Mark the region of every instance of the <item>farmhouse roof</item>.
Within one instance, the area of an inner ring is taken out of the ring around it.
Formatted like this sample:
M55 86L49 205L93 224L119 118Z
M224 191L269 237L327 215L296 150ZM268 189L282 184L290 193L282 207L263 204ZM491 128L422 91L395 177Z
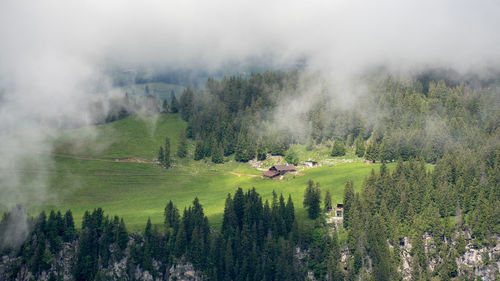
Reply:
M296 167L292 164L288 164L290 165L276 165L270 168L269 170L284 171L295 171L296 169Z
M264 177L268 177L271 178L276 176L279 175L279 172L275 171L268 170L270 171L265 171L263 174Z

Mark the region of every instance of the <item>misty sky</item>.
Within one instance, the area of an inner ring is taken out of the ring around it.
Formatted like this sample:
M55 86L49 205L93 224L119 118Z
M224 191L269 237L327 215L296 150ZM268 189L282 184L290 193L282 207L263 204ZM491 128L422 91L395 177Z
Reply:
M79 123L91 120L85 101L96 96L95 90L110 84L102 69L116 65L126 68L180 67L217 69L220 65L262 60L276 67L304 58L310 70L327 72L336 77L347 77L373 66L384 65L393 71L406 72L425 67L450 67L462 72L471 71L484 73L490 68L497 68L500 62L500 1L427 0L411 1L384 0L378 1L339 0L323 1L169 1L162 0L136 1L115 0L101 1L1 0L0 5L0 139L2 145L0 152L4 160L0 165L1 170L15 170L23 164L20 159L42 152L51 152L51 147L42 140L52 132L43 124L62 118L72 118ZM26 200L26 194L15 193L21 181L14 176L0 173L0 205ZM44 178L37 178L38 185L44 187ZM34 197L45 197L35 193Z

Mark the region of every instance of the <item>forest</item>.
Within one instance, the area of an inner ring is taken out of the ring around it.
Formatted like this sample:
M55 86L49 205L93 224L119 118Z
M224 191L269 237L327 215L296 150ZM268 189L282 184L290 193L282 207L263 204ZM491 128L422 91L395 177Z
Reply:
M166 202L163 225L153 225L148 221L143 232L129 232L123 219L108 216L101 208L85 213L81 226L75 226L71 210L62 213L58 211L43 212L29 220L27 239L19 244L0 243L3 262L0 268L0 280L330 280L475 280L477 268L459 262L467 251L481 251L481 268L493 268L500 257L495 248L500 238L500 135L499 86L493 83L479 87L464 83L448 85L443 81L406 80L395 77L367 77L362 80L371 91L357 97L353 104L346 107L339 102L340 96L330 91L320 77L292 71L226 77L220 80L208 79L203 90L187 87L178 100L174 95L165 101L158 101L164 112L178 113L189 124L185 133L180 134L181 143L189 139L195 143L193 158L222 163L233 157L235 161L246 162L253 159L265 159L266 154L285 155L294 144L304 144L310 149L319 146L330 146L332 156L343 155L348 148L369 162L381 162L381 167L364 180L360 192L355 192L352 181L346 181L343 198L344 214L342 224L328 225L324 218L331 205L328 195L321 193L314 178L310 179L303 202L293 202L289 194L273 194L272 201L265 200L253 189L238 189L226 197L221 228L211 227L200 200L193 198L192 205L180 211L172 201ZM308 98L309 106L301 112L288 111L300 131L277 121L280 106L294 100L300 100L311 83L320 85ZM0 238L16 223L16 213L25 211L19 206L4 214L0 225ZM170 167L169 155L187 156L185 143L177 152L170 152L170 141L167 137L165 148L156 148L165 167ZM294 207L302 203L308 211L309 219L297 220ZM494 269L482 274L486 279L499 277L499 271ZM385 164L390 162L398 162L392 172Z

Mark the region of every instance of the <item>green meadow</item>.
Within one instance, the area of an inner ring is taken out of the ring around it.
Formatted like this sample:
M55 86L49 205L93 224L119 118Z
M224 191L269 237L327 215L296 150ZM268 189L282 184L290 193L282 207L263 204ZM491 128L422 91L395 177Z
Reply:
M78 226L85 211L100 207L110 216L117 215L124 218L128 228L135 231L142 230L149 216L154 224L161 224L163 220L163 209L168 201L172 200L180 210L190 205L195 196L199 198L213 227L220 225L226 197L240 187L244 189L254 188L267 200L271 200L273 190L286 198L291 195L294 202L298 218L305 219L306 215L302 205L304 192L309 179L319 182L323 192L330 190L334 204L342 201L344 187L347 180L352 179L356 189L360 191L363 180L370 174L372 169L379 170L379 164L366 164L350 152L343 158L330 158L326 147L307 152L303 146L295 147L302 160L312 159L321 161L324 165L314 168L301 168L296 175L287 175L282 179L268 179L261 176L262 172L245 163L236 162L230 159L225 164L212 164L209 160L195 161L188 159L174 159L174 168L165 169L152 163L160 146L164 143L165 136L169 135L172 145L172 153L176 151L178 134L187 126L176 114L165 114L147 118L131 117L118 121L89 128L83 128L61 132L60 136L52 140L55 144L54 165L50 167L50 192L57 195L43 208L47 210L56 209L62 210L71 209ZM140 159L142 163L138 161L124 162L124 158ZM190 143L190 155L194 144ZM392 169L395 164L388 164Z

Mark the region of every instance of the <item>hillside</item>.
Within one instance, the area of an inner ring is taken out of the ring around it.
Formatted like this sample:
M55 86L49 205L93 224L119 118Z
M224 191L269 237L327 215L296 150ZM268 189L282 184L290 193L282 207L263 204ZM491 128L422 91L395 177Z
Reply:
M49 209L72 209L78 227L84 211L102 207L107 215L118 215L124 218L129 228L133 230L142 229L149 216L154 224L162 223L165 204L171 199L181 209L190 204L193 198L197 196L202 204L211 223L216 225L220 224L225 199L228 193L233 193L238 186L245 190L254 187L266 199L271 199L273 190L284 195L292 194L299 216L306 217L301 203L307 182L311 178L320 183L324 193L328 188L332 195L333 202L341 202L346 181L352 179L358 191L363 179L374 169L378 170L379 164L365 164L358 158L347 164L340 157L338 163L302 171L296 176L287 176L282 181L261 178L262 171L252 168L249 164L232 161L220 164L182 159L174 159L175 167L167 170L148 162L155 158L159 147L163 142L165 136L169 135L172 145L172 152L176 150L178 134L186 125L177 115L168 114L146 118L131 117L108 124L62 132L61 136L56 142L54 174L51 178L51 193L58 194L56 201L50 202ZM300 153L300 155L321 155L322 150ZM193 144L190 145L190 158L192 158Z

